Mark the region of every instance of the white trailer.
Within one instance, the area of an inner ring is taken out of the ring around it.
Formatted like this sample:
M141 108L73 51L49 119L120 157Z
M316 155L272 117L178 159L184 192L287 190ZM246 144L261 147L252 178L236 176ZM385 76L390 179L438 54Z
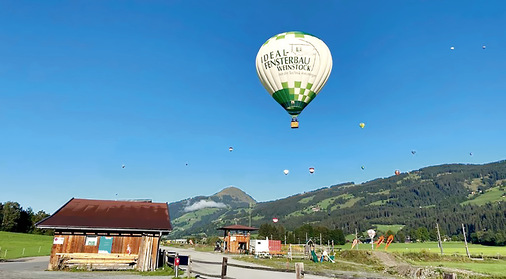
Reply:
M261 257L266 257L270 256L269 253L269 241L267 237L265 240L260 240L256 239L254 240L250 240L250 253Z

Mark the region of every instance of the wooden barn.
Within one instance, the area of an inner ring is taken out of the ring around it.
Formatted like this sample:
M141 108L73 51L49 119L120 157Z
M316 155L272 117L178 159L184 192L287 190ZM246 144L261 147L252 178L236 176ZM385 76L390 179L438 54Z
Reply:
M85 267L89 269L134 269L142 271L155 270L157 266L159 245L161 236L169 233L172 228L169 215L169 207L167 203L153 203L149 201L121 201L78 199L73 198L52 215L36 224L39 229L54 229L55 232L48 270L55 270L67 267Z
M240 225L232 225L218 228L218 230L224 230L224 252L233 253L244 253L249 251L250 239L250 232L253 231L258 230L257 228Z

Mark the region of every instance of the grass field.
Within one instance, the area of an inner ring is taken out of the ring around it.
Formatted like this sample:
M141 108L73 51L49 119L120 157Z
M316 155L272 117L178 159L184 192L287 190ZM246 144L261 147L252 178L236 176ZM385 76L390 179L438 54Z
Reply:
M462 205L471 204L478 205L480 206L490 202L491 203L503 201L503 202L506 201L506 197L505 195L506 193L503 186L499 186L490 189L485 192L485 193L478 195L475 198L461 203Z
M496 262L488 261L480 262L478 261L470 263L468 262L448 262L444 261L432 262L413 262L414 264L419 265L437 267L444 267L462 269L497 276L506 276L506 261L502 260L503 261L494 261Z
M377 230L384 232L386 232L389 230L391 230L394 234L396 233L404 227L404 225L400 224L389 225L373 224L373 226L375 226Z
M24 257L41 256L49 255L51 250L53 240L53 236L17 233L5 232L0 231L0 259L11 259Z
M418 252L425 251L433 253L441 253L437 243L438 242L425 242L423 243L392 243L387 250L390 252L397 252L401 253L406 252ZM506 257L506 246L488 246L473 244L468 244L470 254L474 257L481 257L481 255L489 257L495 257L497 256ZM465 245L464 242L443 242L443 250L445 255L466 255ZM359 244L359 250L371 250L371 244ZM345 245L336 246L344 250L348 250L352 247L349 243ZM381 245L377 250L384 250L385 245Z

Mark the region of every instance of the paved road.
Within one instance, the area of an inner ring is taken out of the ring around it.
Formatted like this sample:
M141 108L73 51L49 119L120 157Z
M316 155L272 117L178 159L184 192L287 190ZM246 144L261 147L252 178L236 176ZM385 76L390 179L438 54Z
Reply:
M49 261L49 256L44 257L24 258L23 259L13 260L6 262L0 262L0 279L67 279L65 278L73 279L88 278L92 279L96 278L105 279L119 279L123 278L130 279L167 279L167 276L149 276L149 277L137 275L126 274L123 272L116 272L106 271L100 272L96 271L92 272L76 272L54 271L46 271Z
M76 279L84 278L97 279L118 279L122 278L131 279L146 279L146 276L131 274L125 274L125 272L115 272L111 271L77 272L53 271L45 271L49 262L49 257L35 257L33 258L26 258L4 262L0 262L0 279L61 279L65 278ZM239 268L229 266L227 270L227 278L240 279L294 279L296 274L290 273ZM213 262L221 262L224 255L220 253L215 253L199 252L189 249L184 249L169 247L162 247L163 249L180 253L182 255L191 255L192 259ZM198 263L194 262L193 269L207 274L217 275L221 275L221 265L214 265ZM348 273L345 272L332 278L385 278L383 277L369 276L366 274ZM259 267L259 265L244 262L234 259L235 255L227 255L229 263L242 265L255 266ZM323 279L331 277L318 276L306 274L304 279ZM167 276L150 276L149 279L167 279ZM201 276L201 278L210 278L212 277Z
M227 278L242 279L260 279L258 278L267 279L295 279L295 273L291 273L248 269L228 266L227 271ZM191 255L192 259L196 260L212 262L221 262L224 256L228 257L228 263L257 267L261 267L260 265L239 261L234 259L235 255L226 255L220 253L198 252L190 249L186 249L169 247L161 247L166 250L176 252L182 255ZM197 263L193 262L193 270L199 271L203 273L214 275L221 275L221 265L216 265ZM321 279L328 278L330 277L325 277L306 274L303 278L308 279ZM203 278L211 278L213 277L200 276Z

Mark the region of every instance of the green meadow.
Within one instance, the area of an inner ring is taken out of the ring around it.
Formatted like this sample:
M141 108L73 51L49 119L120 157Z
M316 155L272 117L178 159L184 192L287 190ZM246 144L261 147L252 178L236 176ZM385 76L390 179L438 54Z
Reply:
M473 271L475 272L487 274L497 276L505 276L506 272L506 260L496 260L494 261L490 260L484 261L462 262L451 262L447 261L427 262L426 261L420 262L412 262L417 265L437 267L441 267L454 268Z
M481 206L487 203L502 202L506 201L506 191L504 186L500 186L489 189L482 194L478 195L474 198L467 201L460 203L463 205L470 204L477 205Z
M11 259L25 257L41 256L45 256L50 255L53 240L53 236L19 233L6 232L0 231L0 259Z
M437 242L424 242L422 243L392 243L387 250L389 252L407 253L414 252L421 252L423 251L433 253L441 253ZM474 257L479 257L484 256L491 257L495 257L499 256L503 258L506 257L506 246L487 246L475 244L468 244L470 254ZM464 242L443 242L443 249L444 255L466 255L466 251ZM371 244L359 244L359 250L371 250ZM347 250L351 249L351 242L344 245L336 246L343 250ZM374 244L375 250L385 251L385 245L383 244L376 249L376 245Z
M401 224L387 225L375 224L377 225L372 225L376 227L376 230L378 230L386 233L387 232L390 230L391 231L395 234L396 233L404 227L405 226Z

